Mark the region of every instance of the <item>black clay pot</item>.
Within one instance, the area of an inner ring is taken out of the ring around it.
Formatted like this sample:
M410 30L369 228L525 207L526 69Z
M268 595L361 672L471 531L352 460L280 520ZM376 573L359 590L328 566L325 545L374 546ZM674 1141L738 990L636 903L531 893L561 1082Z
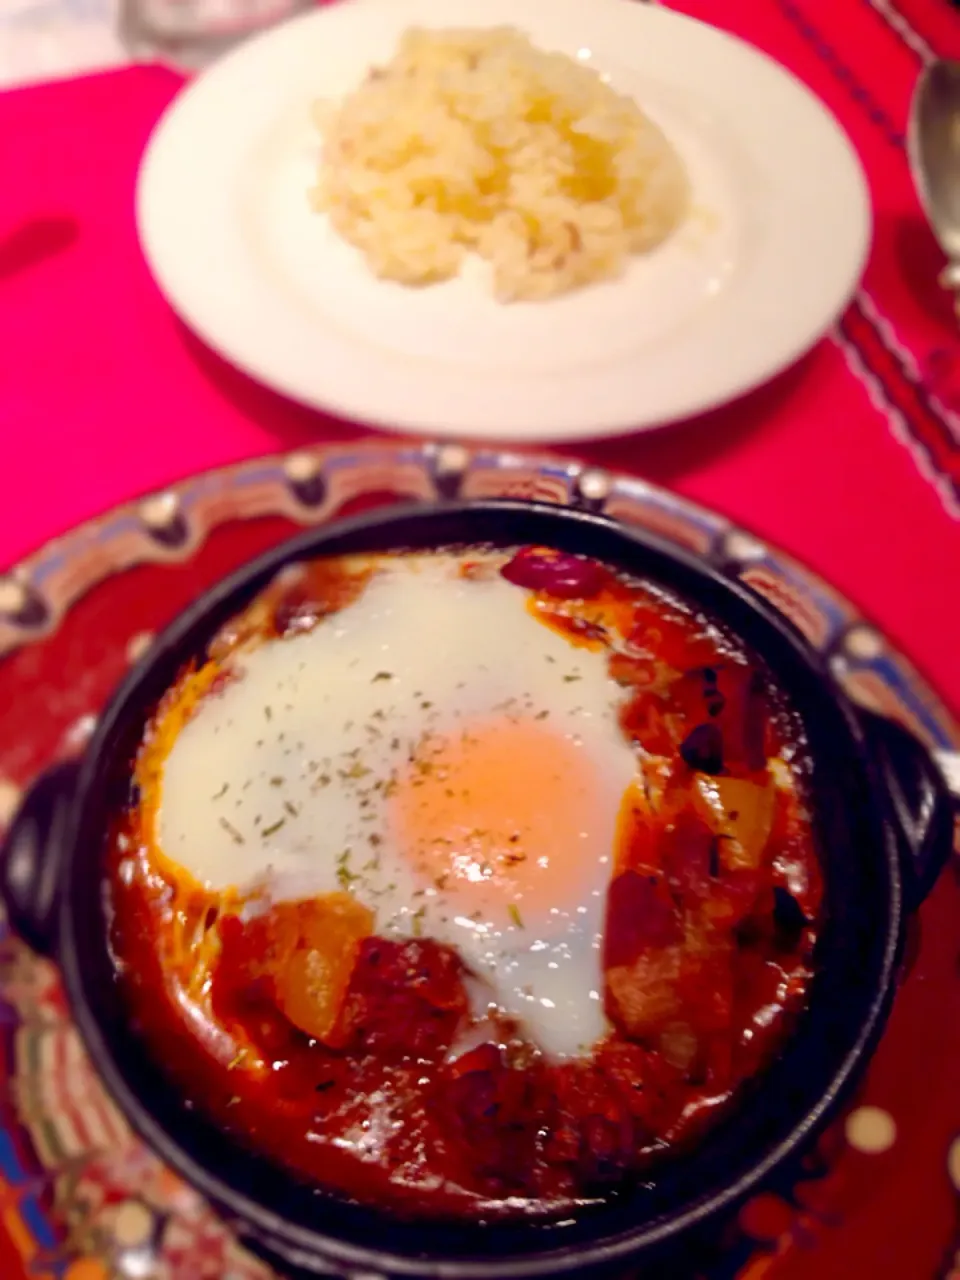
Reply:
M288 1272L366 1280L406 1276L496 1280L633 1271L661 1273L663 1250L677 1248L788 1165L805 1147L863 1067L884 1023L895 988L906 919L928 892L951 847L954 805L925 749L895 724L852 708L816 655L789 623L717 566L711 566L655 539L586 513L516 502L388 508L301 536L243 568L200 599L163 634L118 690L81 762L55 768L37 782L14 823L0 859L2 891L13 926L30 944L59 962L77 1024L104 1083L128 1119L155 1151L221 1210L242 1240ZM487 1224L406 1222L310 1188L248 1151L193 1110L146 1054L128 1022L108 948L100 862L107 816L115 802L117 767L127 759L148 711L187 657L200 651L216 627L246 603L284 564L313 554L466 543L541 543L593 556L662 582L719 617L764 658L803 716L813 758L813 789L826 889L826 907L808 1005L781 1055L736 1109L691 1152L660 1168L653 1179L571 1220ZM665 1274L682 1276L683 1264L671 1263Z

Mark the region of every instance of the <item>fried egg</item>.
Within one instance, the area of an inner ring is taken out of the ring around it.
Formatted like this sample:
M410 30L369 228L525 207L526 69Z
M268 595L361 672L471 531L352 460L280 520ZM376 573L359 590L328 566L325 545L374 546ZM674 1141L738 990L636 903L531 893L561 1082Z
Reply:
M202 699L174 738L160 770L153 840L163 855L212 891L235 890L256 905L347 890L376 914L376 933L386 937L424 936L454 947L478 982L471 984L477 1018L491 1005L517 1020L544 1054L560 1058L587 1051L605 1032L600 947L620 802L637 775L638 761L617 725L620 692L608 674L606 653L575 646L530 614L527 593L494 575L462 577L455 556L384 557L359 597L306 632L240 649L231 660L232 679Z

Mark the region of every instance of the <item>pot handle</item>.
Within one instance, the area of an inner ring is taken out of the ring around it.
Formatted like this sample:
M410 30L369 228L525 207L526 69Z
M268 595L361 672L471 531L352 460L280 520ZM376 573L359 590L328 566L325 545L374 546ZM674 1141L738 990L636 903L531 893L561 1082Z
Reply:
M915 911L928 895L953 849L955 817L960 809L960 796L952 793L943 772L929 752L912 733L893 720L871 712L859 711L870 749L885 785L904 857L906 906L909 911Z
M57 949L56 916L60 898L62 859L66 833L65 827L74 796L79 765L72 760L52 767L40 775L28 791L0 847L0 894L12 928L33 949L44 956L53 956Z

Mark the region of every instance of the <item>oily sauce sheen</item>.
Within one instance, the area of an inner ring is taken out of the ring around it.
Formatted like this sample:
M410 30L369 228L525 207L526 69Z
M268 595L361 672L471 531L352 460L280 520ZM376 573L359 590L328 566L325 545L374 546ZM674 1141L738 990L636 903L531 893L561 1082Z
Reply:
M589 560L530 546L508 554L477 548L445 552L466 582L498 576L524 595L534 631L545 626L580 651L602 654L618 690L618 731L636 753L637 779L623 796L606 880L601 956L606 1034L573 1056L542 1053L518 1019L496 1011L479 1018L466 954L412 926L407 936L378 936L375 911L346 872L335 893L266 903L251 911L239 891L206 888L155 847L156 760L196 711L230 681L229 658L241 646L282 643L329 624L362 594L376 569L319 560L281 577L215 639L203 664L191 664L155 711L132 769L131 801L110 832L107 860L114 954L135 1024L154 1056L198 1109L291 1171L351 1197L417 1215L561 1210L649 1169L665 1153L694 1141L729 1105L741 1083L771 1062L805 998L821 900L821 880L804 793L806 757L800 724L760 663L719 627L657 589ZM515 933L525 924L511 905ZM315 812L323 824L322 788Z

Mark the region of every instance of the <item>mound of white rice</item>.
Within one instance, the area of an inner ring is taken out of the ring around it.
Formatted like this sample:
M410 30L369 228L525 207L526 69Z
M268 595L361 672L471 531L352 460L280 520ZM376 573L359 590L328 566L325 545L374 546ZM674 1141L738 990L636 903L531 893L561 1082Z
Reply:
M362 251L375 274L410 285L425 285L457 275L466 252L476 251L491 263L495 293L500 300L543 299L622 272L629 256L649 250L667 237L685 216L689 188L682 163L660 129L627 97L615 91L592 69L564 55L537 50L523 34L507 27L484 30L408 30L390 64L371 71L363 84L338 105L320 104L316 113L324 144L313 204L328 215L337 232Z

